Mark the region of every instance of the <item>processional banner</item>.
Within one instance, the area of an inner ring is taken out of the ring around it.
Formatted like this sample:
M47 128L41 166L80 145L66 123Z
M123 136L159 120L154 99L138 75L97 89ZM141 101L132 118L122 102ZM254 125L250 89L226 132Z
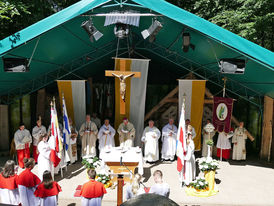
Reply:
M213 114L213 124L216 129L218 132L222 132L229 133L230 131L231 124L231 120L233 108L233 100L232 98L218 97L214 97Z
M117 130L124 117L127 117L132 124L134 125L136 132L134 143L135 146L141 146L141 137L143 132L144 126L145 105L146 97L147 78L149 63L150 60L146 59L139 59L119 58L115 58L115 71L126 71L141 72L141 78L128 78L125 80L126 86L125 104L126 106L125 110L125 114L120 114L120 82L118 78L115 78L115 129ZM115 141L116 145L119 145L119 139L116 134Z
M203 112L204 102L205 88L206 80L179 80L179 95L178 93L179 100L179 104L178 106L179 110L179 117L181 112L182 107L183 99L185 99L185 119L190 119L192 127L194 127L196 133L196 137L194 138L195 150L198 151L201 149L201 132L202 122Z
M86 103L85 80L59 80L57 81L59 94L60 102L61 104L62 102L62 94L64 94L64 97L66 101L66 105L68 116L72 119L74 124L75 124L77 129L79 130L84 120L85 122L86 108Z

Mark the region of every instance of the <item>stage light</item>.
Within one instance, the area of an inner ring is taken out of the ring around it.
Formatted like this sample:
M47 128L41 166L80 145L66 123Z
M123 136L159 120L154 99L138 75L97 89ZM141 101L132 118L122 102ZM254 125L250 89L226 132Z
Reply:
M114 33L117 38L122 39L128 36L129 32L129 25L121 23L117 23L114 28Z
M245 60L241 59L231 59L227 58L225 59L221 59L219 63L220 71L221 73L234 74L244 74L245 70Z
M92 20L91 19L87 21L84 21L81 25L81 26L88 34L91 42L94 42L93 37L96 41L99 40L103 35L103 34L97 30L93 24Z
M28 64L28 60L25 58L3 58L4 67L4 71L7 72L27 72L29 71L29 67L27 66Z
M144 39L147 39L145 38L150 37L149 40L149 42L154 42L156 38L156 36L160 30L161 30L163 26L162 25L158 20L154 20L151 26L147 29L142 31L141 33Z

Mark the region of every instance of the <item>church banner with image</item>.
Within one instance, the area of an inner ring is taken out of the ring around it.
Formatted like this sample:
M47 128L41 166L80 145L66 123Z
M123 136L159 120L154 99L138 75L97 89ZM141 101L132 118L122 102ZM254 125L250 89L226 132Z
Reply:
M196 136L193 140L195 145L195 150L198 151L201 149L201 135L202 121L204 104L204 100L205 90L206 80L179 80L179 95L178 93L179 103L178 107L179 109L179 115L177 116L180 116L181 108L182 102L183 104L183 99L185 99L185 119L190 119L190 124L194 127L196 134Z
M145 105L146 99L147 76L148 72L149 62L151 60L145 59L139 59L119 58L115 58L115 71L141 72L141 77L139 78L130 77L125 80L126 85L125 102L125 114L120 113L121 96L120 91L120 80L117 78L115 78L115 129L117 129L122 122L124 117L127 117L132 124L134 125L136 132L134 143L135 146L141 146L141 137L143 132L144 126ZM115 140L116 145L119 145L119 139L117 134Z
M233 108L233 99L231 98L218 97L214 97L213 114L213 124L216 129L218 132L222 132L229 133L230 131L231 124L231 120Z

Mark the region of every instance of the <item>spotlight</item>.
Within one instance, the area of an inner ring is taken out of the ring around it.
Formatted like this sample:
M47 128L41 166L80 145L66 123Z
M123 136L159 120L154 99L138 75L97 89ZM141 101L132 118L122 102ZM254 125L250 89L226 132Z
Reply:
M245 70L245 60L241 59L231 59L227 58L225 59L221 59L219 63L220 71L221 73L234 74L244 74Z
M81 26L88 34L91 42L94 42L93 37L96 41L99 40L103 35L103 34L97 30L93 24L92 20L91 19L87 21L84 21L81 25Z
M1 58L3 59L4 67L4 71L7 72L27 72L29 71L29 67L27 66L28 64L28 60L25 58Z
M141 33L144 39L145 39L150 36L149 41L150 42L154 42L156 38L156 36L158 33L162 28L163 27L161 23L157 20L156 19L148 29L142 31Z
M117 38L122 39L128 36L129 32L129 25L121 23L116 23L115 27L114 28L114 33Z

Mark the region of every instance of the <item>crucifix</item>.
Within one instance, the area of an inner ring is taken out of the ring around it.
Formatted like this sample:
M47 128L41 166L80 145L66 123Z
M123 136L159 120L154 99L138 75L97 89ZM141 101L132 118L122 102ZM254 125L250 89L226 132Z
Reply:
M116 77L120 82L120 114L126 114L126 104L125 106L126 98L126 79L132 77L136 78L140 78L141 76L141 72L139 72L125 71L125 67L121 66L120 69L120 71L110 70L106 70L105 72L105 76Z

